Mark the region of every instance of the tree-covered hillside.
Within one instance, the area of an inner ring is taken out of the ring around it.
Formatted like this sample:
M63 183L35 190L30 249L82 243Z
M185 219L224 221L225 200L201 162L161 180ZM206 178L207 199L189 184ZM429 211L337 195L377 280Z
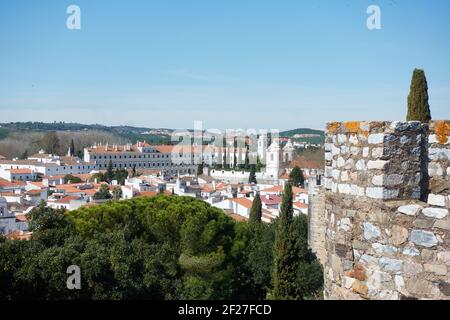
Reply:
M325 136L325 135L324 131L305 128L298 128L300 129L296 129L280 132L280 137L283 137L292 138L296 141L301 142L305 142L315 144L324 144Z

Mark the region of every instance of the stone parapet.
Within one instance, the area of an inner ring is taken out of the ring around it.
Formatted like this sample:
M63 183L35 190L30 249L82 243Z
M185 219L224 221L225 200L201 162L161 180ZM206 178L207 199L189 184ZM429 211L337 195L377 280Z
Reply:
M326 258L324 264L325 288L325 299L450 299L450 168L450 121L435 121L425 124L418 122L400 122L368 121L364 122L333 122L328 124L325 149L326 153L325 185L323 197L312 198L310 205L314 215L311 226L320 229L321 220L325 225L325 246ZM324 207L324 215L316 213ZM322 249L317 242L312 247ZM320 238L313 234L312 240Z
M327 124L327 130L325 150L326 167L325 174L325 188L335 193L357 196L364 196L375 199L420 199L426 181L423 173L425 160L428 126L419 122L397 122L369 121L367 122L335 122Z

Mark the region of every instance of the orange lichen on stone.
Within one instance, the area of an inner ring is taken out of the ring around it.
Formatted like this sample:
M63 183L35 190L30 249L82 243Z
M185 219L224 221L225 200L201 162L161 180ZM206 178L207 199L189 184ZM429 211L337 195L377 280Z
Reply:
M364 135L367 138L369 136L369 132L370 131L361 129L361 122L357 121L354 121L350 122L345 122L344 125L347 130L349 133L360 134Z
M327 130L331 133L336 133L336 132L340 126L340 123L338 122L331 122L327 124Z
M440 144L444 144L447 143L449 137L450 131L450 125L445 122L447 121L437 121L435 125L435 133L437 137L437 139Z
M365 269L362 265L358 264L356 264L354 268L354 278L355 278L360 281L364 281L368 279L367 278L366 274Z
M360 133L360 122L356 121L352 122L344 122L344 126L345 126L349 133Z

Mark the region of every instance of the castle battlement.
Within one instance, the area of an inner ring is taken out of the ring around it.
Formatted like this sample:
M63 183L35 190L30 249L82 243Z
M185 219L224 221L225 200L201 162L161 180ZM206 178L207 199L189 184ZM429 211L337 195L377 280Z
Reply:
M314 222L316 230L310 230L310 245L319 257L324 257L325 297L329 299L398 299L407 298L430 299L450 299L450 121L434 121L427 125L417 122L400 122L368 121L364 122L332 122L327 125L326 144L326 162L324 188L320 191L323 196L313 199L310 220ZM314 202L322 200L322 205ZM323 225L317 225L322 220Z

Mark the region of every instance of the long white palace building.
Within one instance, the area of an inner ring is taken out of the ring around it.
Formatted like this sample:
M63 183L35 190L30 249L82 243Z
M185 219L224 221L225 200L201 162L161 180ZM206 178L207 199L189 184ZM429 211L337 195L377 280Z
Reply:
M266 163L271 175L273 179L278 179L278 172L281 163L286 163L292 160L294 149L290 141L281 149L276 140L268 148L266 136L259 136L257 149L258 150L246 155L246 149L229 146L222 148L210 145L206 146L157 145L151 145L146 142L138 142L134 145L130 144L123 145L109 144L98 144L84 149L84 161L88 163L95 163L99 170L105 170L111 162L115 169L126 168L124 169L136 168L136 170L143 169L152 169L162 171L170 175L183 174L196 174L198 169L198 165L202 163L211 166L215 164L224 164L224 153L231 168L237 163L244 164L246 156L258 156L261 162Z

